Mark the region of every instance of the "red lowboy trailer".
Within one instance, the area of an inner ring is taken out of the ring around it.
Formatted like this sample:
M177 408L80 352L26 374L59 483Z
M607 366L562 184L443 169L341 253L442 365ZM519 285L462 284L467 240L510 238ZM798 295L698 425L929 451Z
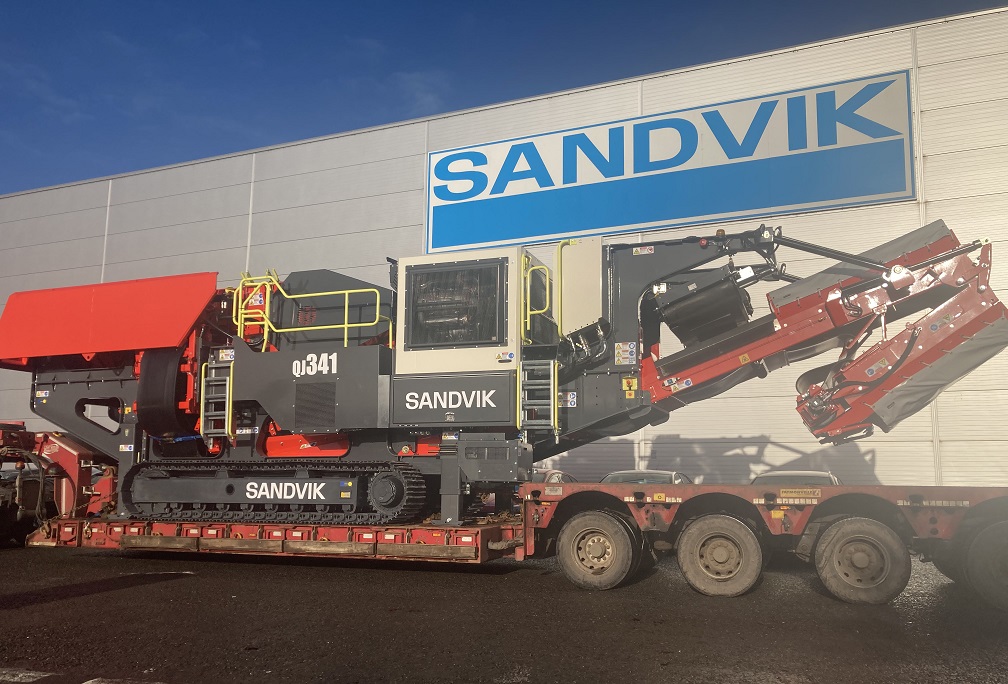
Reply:
M0 532L39 546L472 562L555 554L566 577L586 589L607 589L629 582L662 551L673 551L690 586L708 595L736 596L755 586L771 553L786 550L813 564L829 592L851 603L886 603L905 588L914 552L1001 609L1008 609L1008 488L983 487L579 484L531 481L533 463L585 443L663 423L672 411L810 357L839 349L836 360L802 374L796 383L798 414L819 442L837 444L893 429L951 384L1008 346L1008 311L989 287L991 245L985 242L963 243L939 220L857 256L802 242L771 228L634 245L604 245L600 239L562 241L552 270L520 246L404 259L393 265L389 289L326 270L243 278L235 289L216 289L215 274L197 274L12 294L0 319L0 367L32 374L31 409L66 432L29 432L22 423L0 424L0 460L17 463L16 476L0 481ZM809 278L792 277L776 259L782 246L842 261ZM746 287L774 279L790 283L767 294L770 313L756 319ZM683 349L661 358L660 326L677 336ZM740 254L757 254L763 263L737 265Z
M652 565L660 551L674 551L684 576L695 590L713 596L737 596L754 587L773 552L790 552L814 565L827 590L850 603L877 604L896 598L910 579L910 553L917 554L997 608L1008 611L1008 488L909 486L640 485L636 484L524 483L517 487L513 509L453 526L440 524L350 525L262 522L155 521L111 516L116 496L115 470L96 468L90 451L65 436L40 434L37 439L59 512L26 538L29 546L402 560L466 563L556 555L566 577L586 589L606 589L628 583Z

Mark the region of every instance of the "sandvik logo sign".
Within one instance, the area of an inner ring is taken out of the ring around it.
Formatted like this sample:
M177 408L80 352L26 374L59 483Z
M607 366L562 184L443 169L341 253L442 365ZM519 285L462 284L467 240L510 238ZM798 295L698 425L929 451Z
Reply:
M429 154L428 171L428 251L543 241L579 235L606 234L850 205L910 199L914 197L909 82L905 71L782 93Z

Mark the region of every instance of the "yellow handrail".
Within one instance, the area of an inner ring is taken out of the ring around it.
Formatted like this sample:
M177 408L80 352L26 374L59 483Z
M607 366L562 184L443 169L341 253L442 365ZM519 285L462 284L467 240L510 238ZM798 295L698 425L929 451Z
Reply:
M558 382L559 378L558 372L559 364L555 359L552 364L551 381L552 379L550 392L551 394L551 419L554 435L559 435L559 431L560 427L559 422L559 384Z
M576 239L569 239L558 242L555 268L557 275L556 283L557 285L557 300L555 308L555 315L558 333L562 339L564 333L562 323L563 282L563 266L562 251L564 246L571 245L576 243Z
M525 293L524 314L522 324L522 335L523 343L529 344L533 341L526 335L531 329L531 316L545 314L550 308L550 292L551 286L549 269L545 266L541 265L536 265L525 271ZM543 271L545 279L545 304L543 308L533 310L531 302L532 274L536 271Z
M375 326L383 317L380 312L381 299L379 291L375 288L366 288L294 294L287 293L282 287L275 272L262 276L244 276L233 294L232 320L237 329L239 337L244 337L246 327L254 324L264 326L263 351L268 347L269 332L276 334L334 329L342 329L344 333L344 347L349 346L349 329ZM308 325L283 328L277 327L269 317L272 296L274 291L285 299L294 300L312 297L343 296L344 322L325 325ZM350 296L357 294L374 294L375 317L373 321L357 322L350 322ZM254 305L263 308L250 309L252 300L261 294L263 299ZM251 288L243 299L241 294L247 288ZM390 336L392 323L389 318Z
M519 359L517 366L517 371L516 382L517 386L516 391L516 426L521 431L523 422L522 397L522 365Z
M205 412L205 403L204 395L206 386L205 382L207 370L209 363L203 363L201 366L199 392L200 390L200 414L199 418L200 422L200 433L202 434L206 431Z

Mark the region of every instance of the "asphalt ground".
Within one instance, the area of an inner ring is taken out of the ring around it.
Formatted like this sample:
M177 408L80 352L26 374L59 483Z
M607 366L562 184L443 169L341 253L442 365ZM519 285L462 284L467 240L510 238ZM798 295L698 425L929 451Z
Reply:
M835 682L1008 682L1008 615L990 610L927 564L915 561L910 586L893 604L875 607L851 606L829 597L810 568L790 558L776 559L755 591L736 599L712 599L689 590L671 557L663 558L653 571L629 586L597 594L577 589L563 577L553 559L471 566L218 556L125 554L80 549L0 549L0 681L37 681L41 684L99 683L114 680L183 683L272 682L730 682L772 684Z

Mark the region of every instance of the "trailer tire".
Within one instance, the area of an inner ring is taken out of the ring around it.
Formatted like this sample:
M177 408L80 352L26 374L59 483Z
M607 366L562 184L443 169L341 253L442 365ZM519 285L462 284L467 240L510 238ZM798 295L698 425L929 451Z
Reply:
M966 554L965 575L968 584L982 599L1000 610L1008 611L1008 521L1002 521L983 528L975 537Z
M650 570L654 565L655 558L654 553L642 530L638 527L635 520L629 515L609 511L608 514L616 518L623 523L630 535L633 548L633 554L630 571L624 581L624 585Z
M741 520L727 515L714 514L702 516L690 523L680 535L677 547L677 559L680 569L690 586L704 595L732 597L742 595L751 589L761 577L763 568L763 551L759 540L751 528Z
M629 577L635 562L634 536L629 531L626 523L607 513L599 511L587 511L575 515L561 528L557 544L557 558L562 571L571 582L582 588L593 590L607 590L617 586Z
M944 548L935 554L931 560L935 568L944 576L956 584L964 584L964 559L962 554L956 554L954 549L948 548Z
M815 548L815 563L817 572L824 586L836 598L854 604L878 605L887 603L897 597L907 585L911 571L910 553L902 540L889 526L871 519L854 517L841 520L828 527Z
M968 591L973 591L972 587L966 572L966 561L968 552L975 538L991 522L983 519L968 521L963 524L952 539L945 543L932 560L936 569L945 576Z

